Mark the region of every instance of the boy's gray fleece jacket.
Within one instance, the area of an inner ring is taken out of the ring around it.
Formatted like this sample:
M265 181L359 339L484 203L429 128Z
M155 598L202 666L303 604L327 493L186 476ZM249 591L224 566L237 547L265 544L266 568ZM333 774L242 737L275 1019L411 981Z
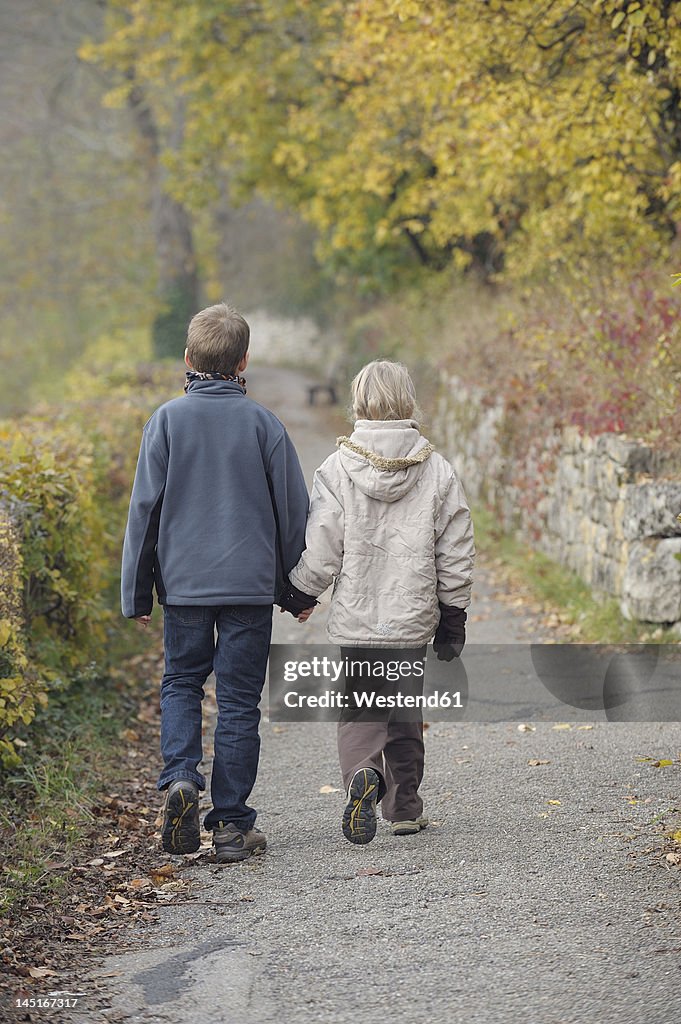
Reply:
M152 588L156 587L159 603L173 605L273 604L281 582L302 553L309 498L298 458L284 427L275 415L247 397L237 382L218 380L194 380L185 395L160 406L145 425L131 500L124 544L122 568L122 614L130 618L151 613L153 603Z
M439 602L464 609L470 604L474 550L473 529L464 491L452 467L420 433L416 421L357 421L351 438L338 438L338 448L315 473L306 536L306 549L288 578L303 593L317 598L333 581L334 585L327 626L330 642L349 646L405 647L422 645L432 638L440 618Z

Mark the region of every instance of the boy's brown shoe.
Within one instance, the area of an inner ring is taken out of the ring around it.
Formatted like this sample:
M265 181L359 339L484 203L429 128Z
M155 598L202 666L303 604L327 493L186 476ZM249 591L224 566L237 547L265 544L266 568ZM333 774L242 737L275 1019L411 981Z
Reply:
M393 835L400 836L415 834L428 826L430 820L426 817L422 816L416 819L393 822L390 822L390 828Z
M213 844L217 863L229 863L243 861L251 856L264 853L266 849L267 843L265 835L256 829L252 829L246 833L237 829L235 825L229 823L213 830Z

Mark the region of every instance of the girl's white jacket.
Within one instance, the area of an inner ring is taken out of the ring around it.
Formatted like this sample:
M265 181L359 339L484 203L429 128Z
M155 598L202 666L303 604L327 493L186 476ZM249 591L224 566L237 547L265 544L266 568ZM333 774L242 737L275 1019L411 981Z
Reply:
M464 609L470 602L474 553L473 527L464 491L452 467L420 433L416 422L410 420L388 421L357 420L351 438L338 438L338 449L315 472L306 535L306 549L290 575L291 582L303 592L316 598L334 583L326 633L332 643L353 646L408 647L426 643L432 638L440 618L438 601Z

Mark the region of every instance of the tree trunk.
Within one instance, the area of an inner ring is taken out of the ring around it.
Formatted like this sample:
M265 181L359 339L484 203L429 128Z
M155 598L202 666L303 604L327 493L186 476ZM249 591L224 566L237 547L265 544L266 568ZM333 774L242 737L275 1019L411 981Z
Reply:
M152 332L154 352L158 357L179 357L184 350L188 322L199 307L199 284L193 240L191 217L186 208L167 193L166 186L167 173L160 160L161 147L158 128L143 91L138 84L134 84L129 96L129 103L138 131L152 196L152 213L158 274L158 289L159 309L154 320ZM178 108L174 121L174 127L169 143L172 148L178 148L182 138L183 125L182 112ZM128 77L134 80L134 71L129 71Z

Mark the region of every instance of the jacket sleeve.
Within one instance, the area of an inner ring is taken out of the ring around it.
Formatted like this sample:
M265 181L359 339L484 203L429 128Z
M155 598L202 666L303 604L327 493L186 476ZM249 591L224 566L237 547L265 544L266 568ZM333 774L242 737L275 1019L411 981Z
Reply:
M437 597L442 604L463 609L470 604L473 565L475 552L472 522L470 512L462 486L455 474L452 472L435 527L435 551L437 582Z
M152 437L147 426L143 435L132 492L123 548L121 579L121 604L123 616L130 618L150 614L153 606L154 568L160 515L166 483L167 456L157 442Z
M285 430L269 457L267 468L268 481L277 521L278 541L278 556L283 562L281 569L285 577L298 560L305 544L305 532L309 503L307 487L295 448ZM283 585L284 579L278 581L278 585Z
M329 469L325 463L315 473L310 504L310 510L305 538L306 548L294 569L288 575L294 586L308 595L317 597L326 590L341 570L344 548L344 509L336 494L339 488L334 486Z

